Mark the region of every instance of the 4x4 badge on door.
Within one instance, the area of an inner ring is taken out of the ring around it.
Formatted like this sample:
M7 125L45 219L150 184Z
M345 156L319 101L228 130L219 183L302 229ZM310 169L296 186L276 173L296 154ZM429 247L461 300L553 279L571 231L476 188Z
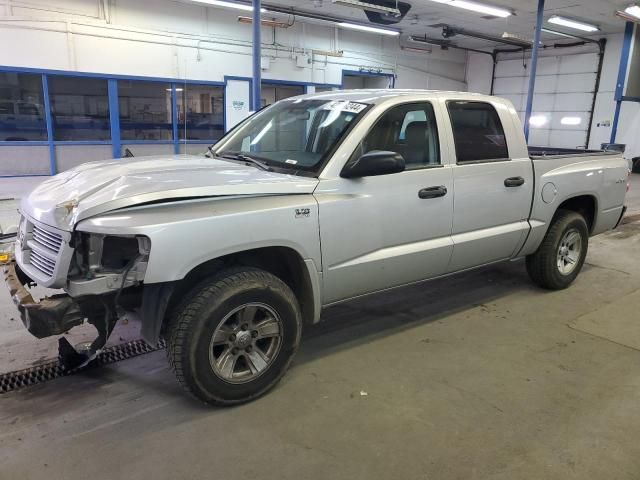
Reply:
M308 208L298 208L300 209L295 209L295 218L309 217L310 215L310 209Z

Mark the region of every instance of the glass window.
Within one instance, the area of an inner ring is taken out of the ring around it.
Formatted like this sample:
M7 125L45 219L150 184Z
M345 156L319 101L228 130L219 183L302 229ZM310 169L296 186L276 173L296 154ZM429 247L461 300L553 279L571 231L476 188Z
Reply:
M157 82L135 81L126 81L118 80L118 96L121 136L122 140L172 140L173 135L172 124L172 113L171 84Z
M102 79L56 76L49 76L48 80L53 122L54 140L61 141L110 140L110 128L107 84L107 80Z
M0 73L0 141L37 141L47 140L45 112L43 102L42 75L14 73Z
M382 116L366 136L354 154L360 156L370 151L391 151L401 154L405 160L407 169L423 168L427 166L440 164L439 143L435 115L431 103L414 103L393 107Z
M176 88L177 100L179 140L207 140L216 141L224 134L224 114L223 87L195 85L180 85Z
M246 120L224 140L214 147L216 154L225 158L238 159L240 154L264 161L269 165L296 170L312 170L321 165L324 159L341 140L350 126L366 108L367 104L346 101L324 100L308 100L298 99L294 101L284 101L268 107Z
M266 106L287 98L304 94L304 86L295 85L265 84L261 86L261 103L262 107Z
M501 122L495 109L491 104L483 102L449 101L447 104L452 125L457 158L457 162L480 161L485 160L508 159L509 155L505 136Z
M315 94L316 93L330 92L334 90L338 90L338 88L329 86L316 86L315 90Z

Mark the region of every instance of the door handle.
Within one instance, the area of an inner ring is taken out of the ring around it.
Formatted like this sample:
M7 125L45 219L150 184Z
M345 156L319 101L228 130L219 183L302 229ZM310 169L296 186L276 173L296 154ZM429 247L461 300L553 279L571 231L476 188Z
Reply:
M517 177L512 177L505 179L504 183L505 187L518 187L524 184L525 182L524 178L519 176Z
M447 193L447 188L444 186L434 186L432 187L424 188L418 191L418 195L420 199L427 199L441 197L445 196Z

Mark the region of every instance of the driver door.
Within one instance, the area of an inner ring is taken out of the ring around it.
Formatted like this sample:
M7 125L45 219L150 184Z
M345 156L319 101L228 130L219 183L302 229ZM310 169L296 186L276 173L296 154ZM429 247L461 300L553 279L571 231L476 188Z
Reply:
M358 157L367 152L377 150L393 151L402 154L406 163L406 170L399 173L352 179L340 178L321 180L314 194L318 201L324 284L323 304L328 304L360 295L422 280L446 273L453 247L451 236L453 209L453 184L451 166L443 164L434 106L429 101L395 106L383 114L365 137L354 153Z

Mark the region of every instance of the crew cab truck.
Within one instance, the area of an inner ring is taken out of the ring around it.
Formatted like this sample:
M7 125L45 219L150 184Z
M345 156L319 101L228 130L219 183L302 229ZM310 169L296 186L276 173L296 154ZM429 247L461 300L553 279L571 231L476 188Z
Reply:
M230 405L254 399L272 388L285 373L299 345L303 324L319 321L323 307L366 295L522 256L533 282L546 289L564 289L574 281L585 261L589 237L616 227L623 217L628 165L618 152L527 148L516 110L508 100L478 94L411 90L358 90L305 95L280 101L243 121L203 155L157 156L88 163L48 179L23 200L14 261L5 268L5 278L27 328L38 337L62 334L79 323L91 322L100 334L89 350L78 352L61 338L61 354L69 369L91 360L102 347L117 321L124 313L140 317L142 337L152 345L165 338L168 358L180 382L191 394L207 403ZM33 284L65 290L38 303L27 288Z

